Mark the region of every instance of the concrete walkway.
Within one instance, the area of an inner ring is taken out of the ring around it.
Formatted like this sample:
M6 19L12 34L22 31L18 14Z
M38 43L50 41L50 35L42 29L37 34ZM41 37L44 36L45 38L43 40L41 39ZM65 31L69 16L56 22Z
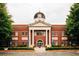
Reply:
M42 47L38 48L40 47L35 47L34 50L36 53L41 53L46 52L45 47Z
M71 52L51 52L47 51L42 53L41 51L41 53L37 53L33 51L34 52L0 52L0 56L79 56L79 53Z
M34 50L0 50L0 56L79 56L79 50L50 50L46 51L44 47L38 48L40 47L35 47Z

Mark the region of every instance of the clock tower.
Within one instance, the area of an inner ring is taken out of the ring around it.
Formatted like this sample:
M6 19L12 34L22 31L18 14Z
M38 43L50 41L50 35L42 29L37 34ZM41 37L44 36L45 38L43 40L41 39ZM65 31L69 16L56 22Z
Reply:
M45 19L45 15L41 12L40 11L36 13L34 17L34 18L36 22L39 21L44 21Z

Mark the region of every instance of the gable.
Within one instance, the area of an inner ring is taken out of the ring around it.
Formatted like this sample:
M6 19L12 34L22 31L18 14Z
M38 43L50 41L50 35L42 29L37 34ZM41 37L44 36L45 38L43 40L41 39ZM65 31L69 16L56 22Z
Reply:
M42 21L38 21L40 22L35 22L29 25L32 26L49 26L51 25L47 23Z
M37 23L33 25L31 26L49 26L46 24L41 23Z

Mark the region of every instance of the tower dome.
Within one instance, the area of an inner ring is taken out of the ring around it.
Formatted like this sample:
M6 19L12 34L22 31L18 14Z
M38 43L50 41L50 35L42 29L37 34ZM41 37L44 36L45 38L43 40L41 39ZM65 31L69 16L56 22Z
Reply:
M45 19L45 15L41 12L40 11L38 12L34 15L34 19L38 18L42 18Z

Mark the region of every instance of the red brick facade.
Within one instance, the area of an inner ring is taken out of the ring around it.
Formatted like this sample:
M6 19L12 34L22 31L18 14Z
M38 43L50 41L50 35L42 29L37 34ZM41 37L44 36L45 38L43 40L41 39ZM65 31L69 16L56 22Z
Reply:
M29 35L29 26L27 25L13 25L13 31L15 34L15 35L11 35L14 37L17 37L17 41L16 39L13 39L13 45L15 46L24 45L28 45ZM52 25L51 30L51 42L50 42L52 45L52 39L53 41L52 36L53 38L56 37L58 38L58 40L54 40L54 45L55 45L57 41L58 43L56 44L61 45L62 45L62 42L64 45L65 40L62 40L62 37L66 37L67 36L63 35L63 33L65 30L65 25ZM34 36L34 41L35 47L37 43L36 43L39 38L43 40L44 45L45 47L46 42L45 44L46 40L46 37L41 35L37 35L39 36ZM22 41L22 37L27 37L27 39L23 40ZM25 33L23 36L22 33ZM16 36L16 32L17 34ZM31 32L31 34L32 34L32 33Z
M58 45L61 45L63 41L62 38L62 37L66 37L65 34L65 25L52 25L52 31L56 34L57 33L59 35L53 37L58 37L58 39L57 42L58 40ZM64 31L64 36L63 34Z
M28 34L28 26L26 25L13 25L13 31L15 34L15 35L12 35L13 37L17 37L17 40L13 40L15 39L11 40L13 41L13 45L15 46L19 45L18 46L23 44L26 45L27 44L27 40L22 40L22 37L28 37L28 35L27 35L23 35L22 36L22 32L26 33L27 31L27 34ZM16 36L16 32L17 34Z

